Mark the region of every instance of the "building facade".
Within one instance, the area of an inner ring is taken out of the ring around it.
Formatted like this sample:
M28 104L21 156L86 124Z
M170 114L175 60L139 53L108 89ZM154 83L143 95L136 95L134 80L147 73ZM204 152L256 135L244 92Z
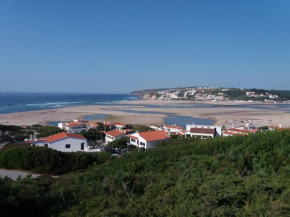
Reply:
M58 151L67 152L87 151L88 149L87 139L81 135L71 134L66 133L62 132L63 133L56 134L45 138L26 141L28 142L33 146L42 147L46 147L54 149Z

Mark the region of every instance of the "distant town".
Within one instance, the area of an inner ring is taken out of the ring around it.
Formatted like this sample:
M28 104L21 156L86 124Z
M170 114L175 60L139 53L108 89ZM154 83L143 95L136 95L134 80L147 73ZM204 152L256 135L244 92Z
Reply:
M137 95L143 99L160 100L179 100L202 101L227 101L231 100L235 102L255 102L278 103L290 103L290 91L269 90L257 89L232 88L218 87L213 87L200 86L196 87L178 88L155 89L151 89L136 91L132 92L131 94Z

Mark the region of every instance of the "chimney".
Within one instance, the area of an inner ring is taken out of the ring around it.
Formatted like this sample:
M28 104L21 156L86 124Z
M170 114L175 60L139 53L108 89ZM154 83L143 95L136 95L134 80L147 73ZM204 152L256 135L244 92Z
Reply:
M279 128L282 128L282 125L280 123Z
M33 134L30 134L30 140L33 140Z

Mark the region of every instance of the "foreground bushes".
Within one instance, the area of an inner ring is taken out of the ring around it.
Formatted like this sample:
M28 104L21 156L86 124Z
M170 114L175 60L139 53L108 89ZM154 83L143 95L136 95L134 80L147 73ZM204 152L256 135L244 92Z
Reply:
M48 178L16 180L0 179L0 208L2 216L105 216L218 216L282 216L286 217L290 216L290 131L261 133L254 135L203 140L189 139L173 139L161 144L156 149L145 151L137 151L108 162L90 167L86 171L59 177L54 180ZM22 162L15 161L16 166Z
M106 152L98 153L73 152L69 153L61 152L51 149L43 147L19 147L0 152L0 168L17 169L21 169L30 170L41 173L49 173L58 175L70 172L88 168L89 165L96 164L100 164L105 162L110 159L110 154Z

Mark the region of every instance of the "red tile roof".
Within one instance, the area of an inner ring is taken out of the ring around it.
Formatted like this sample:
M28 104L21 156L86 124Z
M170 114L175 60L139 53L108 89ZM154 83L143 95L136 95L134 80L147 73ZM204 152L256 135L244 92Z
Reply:
M254 134L258 132L258 129L248 130L239 129L233 128L229 128L229 129L223 132L223 134L234 135L243 135Z
M109 126L110 127L114 125L108 122L104 122L104 126Z
M91 125L95 127L96 127L100 126L95 122L89 121L87 121L83 123L87 125Z
M67 126L74 126L83 125L83 123L79 122L68 122L64 124Z
M161 130L162 131L151 131L139 133L140 137L141 137L147 141L151 141L162 140L168 138L170 138L165 131Z
M115 137L122 135L126 135L127 134L123 131L115 130L111 130L113 131L104 132L105 134Z
M70 134L62 132L63 133L60 133L50 136L46 138L46 142L50 143L52 142L66 138L73 138L85 140L87 139L81 135L77 134Z
M126 126L126 124L122 122L114 122L113 125L115 125Z
M182 131L183 127L175 125L165 125L166 128L181 129Z

